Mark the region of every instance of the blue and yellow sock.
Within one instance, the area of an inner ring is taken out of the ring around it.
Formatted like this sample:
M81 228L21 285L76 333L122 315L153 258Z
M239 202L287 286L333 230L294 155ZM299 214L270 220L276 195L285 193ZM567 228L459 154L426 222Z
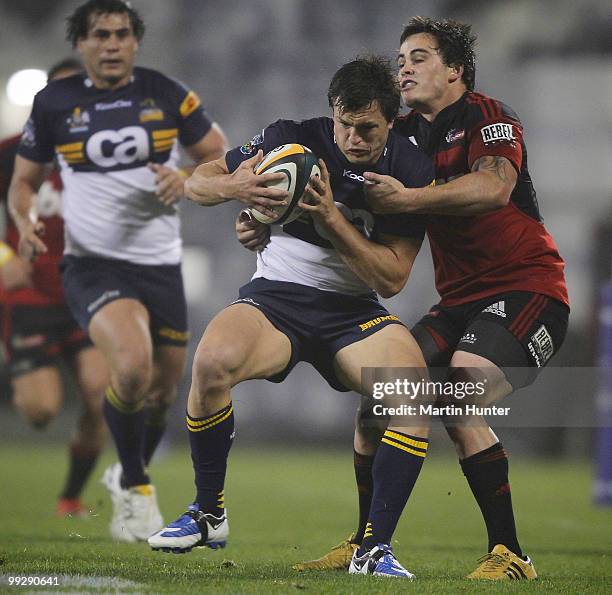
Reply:
M388 429L383 436L374 460L372 472L374 486L371 506L363 541L359 549L360 556L379 543L389 544L404 508L420 473L428 449L428 439L414 436Z
M143 407L144 400L137 403L128 403L120 399L113 388L110 386L106 389L103 407L104 416L114 440L123 472L122 479L122 485L127 488L137 485L147 484L151 481L145 471L142 452L143 445L145 416Z
M234 423L233 406L231 402L227 406L212 415L201 418L194 418L187 414L186 421L191 447L191 452L197 493L196 498L200 510L219 516L224 513L224 485L227 466L227 461L234 435Z

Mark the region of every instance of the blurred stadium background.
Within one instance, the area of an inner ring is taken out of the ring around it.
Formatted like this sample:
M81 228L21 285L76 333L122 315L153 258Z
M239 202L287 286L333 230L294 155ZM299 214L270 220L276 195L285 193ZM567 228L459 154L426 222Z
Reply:
M300 119L328 113L326 91L329 78L340 65L360 52L394 54L402 24L415 14L454 17L471 22L478 37L477 88L504 100L518 112L525 126L530 165L544 219L566 261L572 311L569 336L554 363L556 368L524 398L513 396L513 404L533 413L526 428L503 428L499 435L514 454L533 454L563 457L588 456L594 451L597 388L598 296L601 286L611 277L612 235L612 14L607 0L515 0L511 2L474 0L381 0L374 2L363 0L207 0L133 0L148 26L137 63L154 67L191 85L229 136L232 147L245 142L266 125L279 117ZM236 391L238 444L254 445L281 440L299 447L323 443L343 445L349 467L355 397L333 392L310 366L301 365L282 386L260 381L247 383ZM233 231L236 204L205 211L186 202L182 206L185 247L184 272L187 284L193 348L206 324L217 311L235 298L238 287L251 277L255 257L238 246ZM78 4L77 0L1 0L0 5L0 138L18 131L30 110L10 103L5 91L7 80L17 69L46 68L71 52L64 38L64 18ZM425 248L406 289L387 305L411 325L437 300L429 256ZM36 435L11 409L6 389L0 402L0 445L33 440L63 442L75 411L74 399L46 433ZM188 369L167 437L168 444L188 450L182 420L189 373ZM451 448L439 429L433 439Z

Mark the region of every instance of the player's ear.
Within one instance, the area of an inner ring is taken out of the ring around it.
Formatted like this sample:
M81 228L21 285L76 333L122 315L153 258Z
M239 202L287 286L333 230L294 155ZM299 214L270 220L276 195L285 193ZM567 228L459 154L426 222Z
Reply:
M449 82L454 82L461 79L463 75L464 69L463 65L450 65L449 68Z

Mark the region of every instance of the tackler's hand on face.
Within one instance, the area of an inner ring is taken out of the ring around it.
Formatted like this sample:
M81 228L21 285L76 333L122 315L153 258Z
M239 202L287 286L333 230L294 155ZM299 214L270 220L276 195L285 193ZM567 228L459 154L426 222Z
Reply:
M329 173L323 159L318 160L321 176L312 176L309 181L302 197L298 204L303 210L309 213L322 224L326 226L332 226L337 218L342 216L334 202L333 194L331 189Z
M250 213L248 209L243 209L236 220L235 227L237 238L244 248L253 251L259 251L263 250L270 240L270 227L267 225L256 220Z
M184 195L184 186L185 176L178 171L161 164L155 163L148 163L148 168L156 174L155 180L156 186L156 194L161 203L167 206L172 205L180 200Z

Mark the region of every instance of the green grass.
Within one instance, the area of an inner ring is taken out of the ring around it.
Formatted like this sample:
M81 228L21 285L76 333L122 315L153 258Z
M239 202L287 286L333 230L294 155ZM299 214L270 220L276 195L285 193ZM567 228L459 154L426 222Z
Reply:
M319 556L353 530L356 509L351 454L315 450L247 450L237 445L232 454L226 491L232 530L228 547L222 551L196 550L186 556L150 552L146 545L114 544L106 531L111 507L101 486L93 481L84 496L95 512L91 519L58 519L53 516L54 497L60 488L65 468L64 449L53 447L2 447L0 458L1 543L0 548L0 591L11 592L5 580L8 575L78 575L84 581L89 577L107 577L94 584L61 578L65 588L43 587L47 591L97 592L254 593L383 593L401 585L372 577L352 577L344 573L297 573L291 570L291 563ZM497 592L612 593L612 510L595 509L590 502L590 467L584 464L513 460L512 466L513 494L522 544L535 561L540 580L530 583L481 584L467 581L462 577L474 568L476 559L485 552L484 526L456 462L434 454L428 461L395 536L394 548L399 559L418 576L415 583L402 582L400 589L417 593L493 593ZM192 476L187 452L174 452L154 464L152 471L166 520L177 516L193 496ZM111 460L108 454L95 474L99 476L104 464Z

